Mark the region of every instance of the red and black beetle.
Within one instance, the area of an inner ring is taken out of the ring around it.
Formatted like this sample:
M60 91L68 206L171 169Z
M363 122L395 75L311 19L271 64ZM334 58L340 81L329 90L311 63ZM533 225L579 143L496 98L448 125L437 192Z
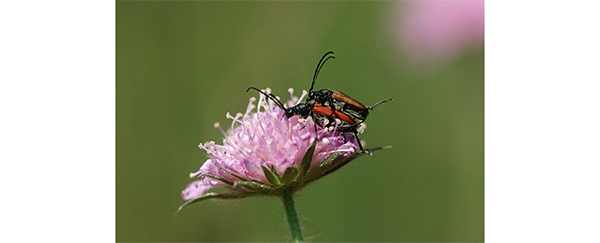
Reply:
M339 91L324 89L317 91L312 91L320 70L328 59L335 58L332 51L328 51L321 59L318 64L314 74L312 84L306 101L295 106L287 108L272 94L268 94L254 87L249 87L246 92L252 89L256 90L275 102L277 106L285 111L284 115L288 118L297 115L303 118L312 117L316 125L328 127L334 126L336 131L345 132L353 132L362 152L363 148L357 133L358 126L363 122L369 114L369 111L378 105L392 100L393 99L383 100L371 106L366 106L352 98Z
M253 89L259 92L269 99L273 100L278 107L284 110L284 115L288 118L297 115L303 118L312 117L315 124L315 130L317 125L327 127L333 126L335 130L344 133L352 132L356 138L360 151L364 150L361 142L358 136L358 125L361 125L356 120L346 113L341 111L331 109L330 107L315 103L311 104L304 102L292 107L287 108L272 94L268 94L254 87L249 87L247 90Z

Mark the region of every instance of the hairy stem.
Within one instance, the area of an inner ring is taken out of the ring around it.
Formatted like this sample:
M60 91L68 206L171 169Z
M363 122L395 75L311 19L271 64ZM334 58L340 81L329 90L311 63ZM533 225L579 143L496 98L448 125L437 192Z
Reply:
M282 194L282 199L285 209L290 227L292 235L293 241L297 243L299 242L303 242L300 225L298 219L296 210L294 204L293 191L291 190L285 190Z

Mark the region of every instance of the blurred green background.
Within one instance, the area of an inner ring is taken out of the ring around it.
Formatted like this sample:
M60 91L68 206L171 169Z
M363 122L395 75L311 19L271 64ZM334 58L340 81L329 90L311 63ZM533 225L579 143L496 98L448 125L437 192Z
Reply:
M297 193L297 208L306 241L386 242L482 242L484 229L483 152L483 67L484 62L483 47L463 53L451 60L430 65L413 63L399 51L394 35L394 16L402 7L399 2L292 2L118 1L116 5L116 95L117 99L116 116L116 240L137 242L236 241L290 241L290 234L279 198L264 197L227 201L208 201L193 205L175 215L178 206L183 203L180 193L190 181L189 173L197 171L208 155L196 145L211 140L221 143L222 135L212 124L219 121L225 128L231 124L224 114L245 111L248 99L258 94L244 92L248 86L271 87L272 91L287 100L287 89L293 86L298 96L300 89L308 90L317 61L328 50L334 50L337 59L328 61L320 74L316 89L327 88L340 90L367 105L392 97L395 101L376 107L367 121L368 128L361 137L369 147L390 145L394 147L361 158Z

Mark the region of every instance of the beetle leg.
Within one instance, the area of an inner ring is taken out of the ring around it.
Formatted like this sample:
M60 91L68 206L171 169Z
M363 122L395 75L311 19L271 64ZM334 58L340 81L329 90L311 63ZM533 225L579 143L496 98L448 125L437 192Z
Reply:
M356 139L360 149L360 151L364 151L364 148L362 147L361 140L360 140L356 131L357 130L353 131L353 133Z

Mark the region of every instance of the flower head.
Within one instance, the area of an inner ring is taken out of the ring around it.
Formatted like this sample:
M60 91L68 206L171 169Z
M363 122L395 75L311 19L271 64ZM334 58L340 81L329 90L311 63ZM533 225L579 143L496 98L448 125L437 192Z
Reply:
M335 131L334 127L326 128L316 126L310 116L305 119L298 116L286 117L283 110L261 95L258 102L258 107L254 106L255 98L251 98L244 114L239 113L235 116L227 115L232 121L231 129L227 132L223 131L218 123L214 125L221 130L225 137L221 146L212 141L199 145L200 148L206 150L210 157L200 168L197 172L191 173L190 177L200 179L189 184L181 194L183 199L190 200L182 207L199 200L210 198L238 198L256 195L280 195L283 190L298 190L308 183L336 170L354 159L373 150L357 151L357 142L352 134L342 133ZM305 91L299 99L293 96L293 90L289 89L291 100L286 105L290 107L299 103L306 94ZM207 193L212 188L226 188L226 193Z

